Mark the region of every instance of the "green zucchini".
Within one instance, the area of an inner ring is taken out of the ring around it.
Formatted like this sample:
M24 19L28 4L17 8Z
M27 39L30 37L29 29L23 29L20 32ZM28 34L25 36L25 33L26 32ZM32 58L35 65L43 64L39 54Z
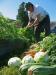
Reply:
M29 63L21 65L19 69L21 74L23 75L27 75L28 69L29 68L33 65L41 65L43 64L32 63Z
M35 65L31 66L28 70L28 75L56 75L56 71L55 73L56 68L52 66L42 66L44 65L40 66L42 65L36 65L38 66Z

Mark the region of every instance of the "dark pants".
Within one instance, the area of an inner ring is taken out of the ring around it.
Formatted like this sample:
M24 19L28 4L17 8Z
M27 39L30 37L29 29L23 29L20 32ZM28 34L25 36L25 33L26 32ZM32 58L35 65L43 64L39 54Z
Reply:
M38 24L35 28L34 26L34 32L37 43L40 39L40 33L45 30L45 36L48 36L50 33L50 19L48 15L39 23L39 26Z

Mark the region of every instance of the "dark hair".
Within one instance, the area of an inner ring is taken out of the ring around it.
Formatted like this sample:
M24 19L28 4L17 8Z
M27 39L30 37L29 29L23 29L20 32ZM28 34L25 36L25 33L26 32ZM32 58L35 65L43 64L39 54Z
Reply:
M30 2L29 2L25 4L25 7L27 11L29 7L32 6L33 9L33 4Z

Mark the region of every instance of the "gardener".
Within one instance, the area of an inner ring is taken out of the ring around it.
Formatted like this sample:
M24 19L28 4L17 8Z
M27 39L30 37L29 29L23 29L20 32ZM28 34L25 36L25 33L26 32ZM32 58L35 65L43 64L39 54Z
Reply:
M29 3L26 3L25 7L27 12L28 12L29 21L27 27L31 27L34 26L34 32L36 39L37 43L40 39L40 33L43 32L41 31L45 29L45 36L48 36L50 33L50 19L48 14L43 8L39 6L35 7L31 2L27 2Z

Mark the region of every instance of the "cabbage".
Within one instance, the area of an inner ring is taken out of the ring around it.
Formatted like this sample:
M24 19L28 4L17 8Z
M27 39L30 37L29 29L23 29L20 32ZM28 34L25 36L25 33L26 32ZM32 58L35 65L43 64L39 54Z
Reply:
M8 66L17 67L17 66L20 67L21 63L21 59L17 57L12 57L14 58L10 58L8 62Z
M33 56L27 55L22 59L22 64L29 63L34 63L34 59L31 57Z
M48 62L48 60L49 58L47 53L39 51L39 52L35 54L34 59L36 62L37 63L41 63L44 62L42 63Z

